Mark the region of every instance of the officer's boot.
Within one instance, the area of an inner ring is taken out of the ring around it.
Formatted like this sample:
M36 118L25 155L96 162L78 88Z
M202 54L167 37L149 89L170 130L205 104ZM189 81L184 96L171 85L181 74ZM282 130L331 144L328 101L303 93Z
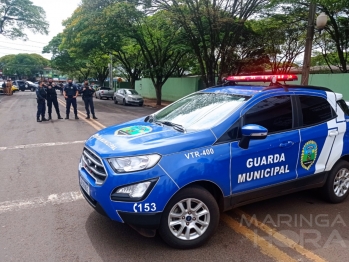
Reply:
M66 118L64 119L69 119L69 114L66 114Z
M93 115L93 119L98 119L94 114Z
M41 122L43 121L39 118L41 117L37 117L37 122Z
M59 119L63 119L60 114L60 113L57 114L58 118Z
M47 121L49 120L44 117L46 116L42 116L42 121Z
M52 115L50 113L48 119L49 120L51 120L52 119Z
M79 119L77 114L75 114L75 119L78 120Z
M90 115L86 115L88 116L84 119L90 119Z

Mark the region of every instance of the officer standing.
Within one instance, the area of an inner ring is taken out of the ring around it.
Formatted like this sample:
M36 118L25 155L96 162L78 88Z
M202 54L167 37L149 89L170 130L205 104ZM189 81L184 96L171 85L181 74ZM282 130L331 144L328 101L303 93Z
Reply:
M45 117L46 105L45 101L46 99L46 92L44 88L43 83L42 81L39 81L39 85L37 89L36 88L37 102L37 122L48 121ZM40 116L42 117L40 120Z
M53 85L53 81L51 77L48 82L46 91L47 93L47 97L48 115L48 120L51 120L52 118L52 103L54 106L55 110L57 114L58 119L63 119L60 114L59 106L58 103L56 90L54 86Z
M95 116L93 100L93 95L95 91L88 83L88 80L85 80L82 89L82 98L84 102L87 116L86 119L90 119L90 110L91 112L94 120L98 118Z
M64 119L69 119L70 108L71 106L72 105L74 109L75 119L79 119L77 115L77 103L76 99L78 95L78 91L76 86L72 84L72 79L68 79L68 83L64 88L63 94L66 100L66 118Z

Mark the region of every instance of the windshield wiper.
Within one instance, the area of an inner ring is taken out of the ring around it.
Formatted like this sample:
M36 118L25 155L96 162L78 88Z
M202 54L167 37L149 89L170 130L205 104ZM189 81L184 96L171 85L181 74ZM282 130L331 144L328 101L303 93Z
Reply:
M181 132L185 132L185 128L182 125L178 124L168 121L155 121L156 124L160 124L173 127L176 130Z

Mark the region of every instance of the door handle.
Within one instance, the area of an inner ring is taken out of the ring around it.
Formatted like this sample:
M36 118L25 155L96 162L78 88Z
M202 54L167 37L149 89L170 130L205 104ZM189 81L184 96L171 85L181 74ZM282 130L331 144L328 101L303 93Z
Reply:
M337 131L330 131L329 136L332 137L336 136L340 133Z
M294 142L292 141L287 141L289 142L280 143L279 147L286 148L288 148L294 145Z

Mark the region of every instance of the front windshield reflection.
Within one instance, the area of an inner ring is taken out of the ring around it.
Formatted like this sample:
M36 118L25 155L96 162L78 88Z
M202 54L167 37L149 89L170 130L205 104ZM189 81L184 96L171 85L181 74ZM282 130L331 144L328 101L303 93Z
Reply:
M155 121L167 121L181 125L187 130L199 130L211 128L236 110L236 109L250 98L249 96L244 96L231 94L203 93L196 93L172 104L155 115Z

